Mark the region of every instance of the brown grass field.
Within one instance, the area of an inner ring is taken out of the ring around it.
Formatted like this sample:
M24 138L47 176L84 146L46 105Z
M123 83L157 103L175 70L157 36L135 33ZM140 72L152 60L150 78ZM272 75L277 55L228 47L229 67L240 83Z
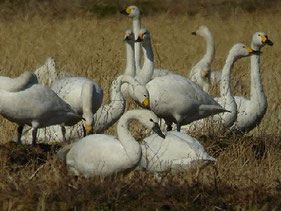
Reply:
M103 179L99 178L86 179L73 177L55 157L56 146L50 149L25 147L7 143L15 133L16 125L2 118L0 120L0 210L144 210L281 210L281 96L279 88L281 87L281 39L280 4L266 9L264 13L262 8L242 7L222 7L209 6L211 1L206 1L206 5L192 5L189 0L181 4L177 0L174 9L169 1L153 14L153 8L143 15L142 23L151 32L155 57L155 66L170 69L187 77L193 64L201 58L205 51L205 42L199 37L191 36L191 31L203 23L211 29L216 41L216 56L212 65L213 69L222 69L227 53L234 43L241 42L250 45L253 32L264 31L274 43L273 47L264 46L261 58L261 69L264 89L268 100L268 110L260 125L248 134L228 137L210 133L203 137L194 134L203 144L211 155L218 159L216 166L210 166L204 169L197 175L192 171L176 175L167 173L161 183L157 183L153 175L138 171L134 171L126 175ZM124 30L131 27L131 22L125 17L117 13L106 15L94 14L84 10L78 6L72 7L61 1L57 4L43 5L41 9L40 4L21 5L17 8L15 3L0 3L0 75L15 77L26 70L33 71L46 61L46 57L53 56L57 61L57 71L66 70L96 80L104 90L105 95L104 102L108 103L108 93L111 82L117 75L122 74L125 67L125 53L123 40ZM249 57L237 61L233 73L243 84L243 90L233 90L235 95L249 96L250 84ZM131 128L136 137L140 139L145 136L138 123ZM130 1L120 1L119 9L129 5ZM115 125L105 133L115 134ZM266 1L258 1L261 6Z

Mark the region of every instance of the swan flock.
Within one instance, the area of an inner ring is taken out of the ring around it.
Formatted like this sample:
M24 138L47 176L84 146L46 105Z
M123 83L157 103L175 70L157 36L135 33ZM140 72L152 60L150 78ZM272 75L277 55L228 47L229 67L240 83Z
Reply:
M202 25L190 34L204 38L206 49L204 56L189 70L189 76L181 75L172 70L155 68L152 35L149 30L142 27L140 9L135 6L129 6L119 12L132 20L132 28L125 31L123 39L126 53L126 69L113 79L110 90L110 100L108 104L103 103L104 94L103 89L94 79L78 76L68 72L56 72L56 60L50 56L44 64L33 72L25 71L17 77L0 76L0 114L5 118L17 124L18 128L12 140L20 144L31 144L35 146L40 143L48 144L61 142L65 144L57 153L58 159L64 162L74 175L87 177L100 176L104 177L131 171L136 168L153 173L158 173L170 171L174 173L187 171L191 168L200 168L210 163L216 163L217 159L209 154L202 144L195 138L188 134L190 130L197 130L202 132L207 122L215 128L217 133L234 134L244 134L255 128L261 121L267 110L267 100L263 89L260 66L261 47L274 45L265 32L255 32L250 46L240 43L234 44L227 55L221 72L212 70L211 65L215 57L215 39L207 25ZM243 96L234 96L231 85L232 80L231 74L235 69L234 64L243 57L250 57L251 68L250 72L251 94L249 99ZM139 142L130 131L129 124L135 119L148 130L156 134L148 134ZM111 136L103 133L117 121L117 136ZM130 97L136 105L142 108L126 111L126 101ZM212 96L212 87L219 83L220 96ZM161 121L165 122L166 127L158 126Z

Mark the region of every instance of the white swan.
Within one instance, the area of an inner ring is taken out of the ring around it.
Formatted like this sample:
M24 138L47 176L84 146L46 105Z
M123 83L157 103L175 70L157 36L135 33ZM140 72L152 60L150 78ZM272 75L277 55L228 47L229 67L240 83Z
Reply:
M211 84L210 77L211 73L210 66L214 58L215 50L215 42L212 34L207 26L203 25L201 25L196 31L192 32L193 35L197 35L201 36L205 40L207 48L206 47L206 52L202 59L195 65L192 68L190 72L189 78L193 81L200 85L203 89L204 91L208 92L210 87L210 82Z
M212 124L214 131L219 132L224 132L228 128L232 126L236 120L237 116L237 106L234 97L232 93L230 75L233 68L234 63L240 58L260 53L259 51L255 51L249 47L248 47L241 43L238 43L233 46L229 52L229 53L222 71L221 79L220 84L220 97L214 98L218 103L227 110L232 112L226 112L219 114L213 116L205 122L205 119L202 119L182 127L182 130L186 130L195 129L198 131L202 131L206 124Z
M93 121L93 117L97 110L98 110L102 103L103 96L103 92L99 85L94 81L90 79L82 77L68 77L56 81L52 84L51 89L55 91L58 95L60 97L64 100L80 115L85 119L86 123L86 132L91 134L94 125Z
M59 79L58 74L56 71L56 62L54 58L50 57L48 57L44 65L43 65L34 71L34 72L38 79L39 84L43 85L44 86L51 87L52 83L57 80Z
M157 115L165 120L169 126L169 130L172 123L173 122L177 123L177 129L180 130L181 125L187 124L193 121L212 115L225 111L218 103L205 92L202 89L199 85L191 81L186 78L176 74L171 74L164 76L155 78L147 83L146 86L149 92L150 98L151 108ZM147 73L143 72L149 77L153 71L153 52L151 46L150 40L150 36L146 29L144 32L139 34L137 41L145 42L145 46L143 43L143 49L145 48L144 60L144 64L147 64Z
M9 92L4 90L0 90L0 114L7 119L18 124L18 134L17 141L20 142L22 133L23 125L27 124L33 128L32 135L32 143L36 145L36 137L37 129L40 128L52 125L65 123L67 125L71 125L81 120L81 117L64 101L55 94L55 92L50 89L40 85L36 84L28 88L21 91L15 92Z
M94 115L94 124L93 128L96 133L102 133L116 122L121 117L125 110L126 103L121 91L121 85L125 83L129 83L132 88L133 92L131 95L134 96L134 100L143 107L148 108L149 106L149 95L147 89L137 81L130 76L122 75L116 78L112 83L111 89L110 104L102 105ZM40 143L47 143L45 144L57 143L65 141L74 140L85 136L84 126L84 122L82 121L77 124L73 126L65 127L65 135L58 124L56 125L40 129L38 129L37 142ZM25 127L24 130L21 141L25 144L31 144L32 138L32 132L29 127ZM13 142L17 140L14 136Z
M141 160L139 166L140 166L147 171L155 173L165 172L169 171L176 172L181 172L186 171L198 164L198 167L202 167L208 163L217 161L207 153L202 145L194 138L184 133L181 133L177 131L170 131L166 133L165 138L162 138L154 134L144 139L141 145L142 151L142 155Z
M37 77L31 72L25 71L25 72L20 75L20 76L13 78L8 77L4 76L0 76L0 88L1 90L5 90L9 92L17 92L23 90L32 86L33 85L38 83Z
M130 6L125 9L120 11L120 13L121 13L128 16L130 18L132 18L133 24L133 32L135 36L135 39L137 39L139 34L141 33L141 13L138 7L136 6ZM141 44L138 42L136 42L135 45L135 57L136 71L136 75L137 75L141 74L144 69L142 68L141 67ZM170 74L177 74L167 69L159 69L155 68L152 74L151 79L152 79Z
M61 160L65 160L68 167L75 175L83 175L84 177L101 176L109 176L121 172L132 169L137 166L141 158L142 151L139 144L131 134L128 128L129 124L132 120L137 120L148 129L151 129L162 137L165 137L159 128L157 116L152 112L148 110L133 110L125 113L120 119L117 126L117 137L109 135L101 134L100 135L96 134L90 135L85 137L79 141L64 147L58 152L58 156Z
M251 58L251 92L250 99L247 99L241 96L235 96L235 101L237 105L238 113L237 119L231 129L231 132L236 133L244 133L249 131L256 127L261 121L267 109L267 100L263 90L262 81L260 71L260 55L253 55ZM268 45L272 46L273 42L269 40L267 35L263 32L256 32L253 36L251 46L252 49L259 51L263 46Z

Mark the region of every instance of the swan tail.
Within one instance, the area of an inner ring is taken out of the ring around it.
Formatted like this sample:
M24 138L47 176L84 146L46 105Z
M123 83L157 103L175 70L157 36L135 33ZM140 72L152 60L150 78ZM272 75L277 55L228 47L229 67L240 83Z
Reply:
M72 144L67 145L60 149L57 153L57 158L62 162L64 162L66 158L66 155L70 150L73 146L74 143Z

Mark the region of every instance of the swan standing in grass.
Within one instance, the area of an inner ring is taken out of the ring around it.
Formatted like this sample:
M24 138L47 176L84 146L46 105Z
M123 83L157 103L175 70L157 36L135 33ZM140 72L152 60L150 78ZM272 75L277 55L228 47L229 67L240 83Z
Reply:
M159 128L157 116L152 112L148 110L133 110L125 113L120 119L117 126L117 137L103 134L95 134L87 136L77 142L66 146L57 153L60 160L65 160L68 167L75 175L80 175L85 177L100 176L109 176L121 172L131 170L138 165L141 158L142 152L140 145L131 134L129 130L129 123L133 120L137 120L148 129L151 129L161 137L165 137Z
M94 81L90 79L82 77L68 77L60 80L55 81L51 87L51 89L55 91L58 95L60 97L64 100L80 115L85 119L86 123L86 132L89 133L93 132L94 118L93 117L97 110L98 110L102 103L103 96L103 92L99 85Z
M207 26L203 25L196 30L197 31L192 32L193 35L197 35L201 36L205 40L207 48L206 47L206 52L202 59L195 65L192 68L189 75L190 79L198 84L202 87L205 92L208 92L210 87L210 82L211 84L210 77L211 73L210 66L214 58L215 50L215 42L212 34Z
M23 90L32 86L33 85L38 83L37 77L31 72L26 71L19 76L14 78L12 78L4 76L0 76L0 88L1 90L5 90L9 92L17 92Z
M249 131L256 127L261 121L267 109L267 100L263 90L262 81L260 71L260 55L252 55L251 58L251 92L250 99L247 99L241 96L235 96L235 101L237 105L238 113L237 120L231 128L231 132L236 133L244 133ZM263 32L256 32L253 36L252 42L251 44L251 48L256 51L260 51L261 48L266 45L272 46L273 42L269 40L267 35Z
M186 134L175 131L170 131L166 133L165 138L162 138L154 134L144 139L141 145L142 151L142 155L141 160L139 166L140 166L147 171L155 173L166 172L170 171L175 172L181 172L189 170L192 167L198 164L201 164L201 167L211 162L217 161L207 153L202 145L194 138Z
M148 89L150 97L150 102L151 108L159 117L164 119L169 127L168 126L169 131L173 122L177 123L177 129L180 130L181 125L189 124L190 122L212 115L225 111L216 101L205 92L202 89L199 85L191 81L186 78L176 74L170 74L165 76L155 78L146 84L146 88ZM151 47L150 36L146 29L141 33L139 35L137 41L144 42L143 47L150 46L149 48L146 48L146 52L144 55L144 62L148 66L147 70L151 69L150 70L150 75L153 70L153 52Z
M60 124L72 125L81 120L81 117L64 101L59 97L58 97L56 93L50 89L40 85L36 84L28 88L21 91L15 92L11 92L4 90L0 90L0 114L7 119L18 124L18 135L17 140L20 144L23 127L26 124L32 127L32 144L35 145L36 143L36 136L38 128L46 127L51 125Z
M252 55L256 55L260 53L259 51L256 51L249 47L248 47L241 43L238 43L233 46L229 52L229 53L222 71L221 79L220 84L220 93L221 97L215 98L218 103L227 110L232 112L226 112L212 116L206 123L204 119L199 120L188 125L182 127L182 130L188 130L192 129L201 130L203 129L207 122L213 125L213 129L218 132L222 129L223 132L228 128L232 126L236 120L237 116L237 106L234 97L232 93L231 84L231 80L230 75L233 68L235 62L240 58Z
M141 13L138 7L134 6L130 6L125 9L120 11L122 14L126 15L130 18L132 18L133 24L133 32L135 36L135 39L137 39L139 34L141 33ZM144 68L145 67L141 68L141 44L138 42L136 42L135 45L135 57L136 71L136 75L142 74ZM152 79L170 74L175 74L174 72L167 69L154 69L154 71L152 73L151 79Z

